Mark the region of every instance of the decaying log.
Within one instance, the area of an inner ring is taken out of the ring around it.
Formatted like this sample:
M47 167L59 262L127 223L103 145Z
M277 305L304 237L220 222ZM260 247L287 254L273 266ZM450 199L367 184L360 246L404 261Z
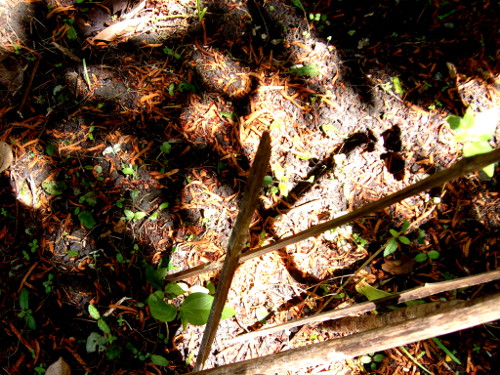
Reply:
M191 373L193 375L208 374L212 375L271 374L288 370L296 370L313 365L326 364L396 347L461 330L500 319L500 293L491 296L483 297L468 301L457 301L450 305L445 305L441 308L424 316L388 326L374 329L335 340L327 341L263 357L223 366L209 370Z
M244 262L253 258L261 256L272 251L278 250L324 232L349 223L385 208L402 200L427 190L443 184L453 179L481 169L485 166L500 161L500 148L496 150L483 154L463 158L450 168L438 172L433 175L388 196L367 204L347 214L340 217L315 226L291 236L254 250L248 251L240 257L240 262ZM220 269L223 264L223 260L205 264L172 274L166 276L166 281L172 282L210 272Z

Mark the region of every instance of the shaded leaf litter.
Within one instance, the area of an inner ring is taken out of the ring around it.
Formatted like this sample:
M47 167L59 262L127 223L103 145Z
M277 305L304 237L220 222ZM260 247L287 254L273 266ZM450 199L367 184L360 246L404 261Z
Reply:
M1 139L12 147L16 159L0 179L0 272L1 330L0 361L7 374L41 371L62 356L75 373L186 373L190 370L204 327L181 326L179 319L166 326L153 318L146 299L162 285L161 272L183 269L219 259L224 253L261 132L270 130L273 141L269 172L251 228L248 247L254 248L299 231L401 188L453 163L462 153L444 119L451 114L463 116L468 105L479 112L499 107L498 49L498 2L482 1L459 2L399 1L359 2L210 1L199 4L195 1L91 2L56 1L2 2L0 13ZM497 269L499 222L497 180L477 174L405 201L373 216L245 264L239 267L227 302L238 314L222 322L208 368L343 335L315 326L236 344L226 344L224 339L270 324L279 323L363 299L352 287L342 288L342 282L365 258L385 244L408 220L407 243L396 242L397 250L388 258L379 257L364 270L370 284L391 293L425 283ZM461 358L461 364L447 361L444 352L431 340L414 344L406 349L433 373L489 373L499 356L494 324L441 338ZM380 373L401 373L418 367L396 349L386 352L376 368ZM361 373L374 364L338 363L315 367L313 362L307 372ZM497 289L489 285L442 296L448 299L465 299ZM92 331L104 338L101 352L89 353L85 345ZM190 286L216 282L217 273L186 281ZM99 323L89 313L90 304L105 318ZM490 145L498 146L498 126ZM102 332L104 321L110 333Z

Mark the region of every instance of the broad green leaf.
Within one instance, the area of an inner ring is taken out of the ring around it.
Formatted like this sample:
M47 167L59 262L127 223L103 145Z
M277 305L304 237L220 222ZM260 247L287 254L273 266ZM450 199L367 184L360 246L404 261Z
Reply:
M428 255L424 253L420 253L415 256L415 261L419 262L423 262L427 260L428 259Z
M487 141L478 141L476 142L470 143L466 143L463 148L463 155L467 157L485 153L492 151L493 149L489 144Z
M400 79L396 76L397 77L392 77L392 81L394 88L394 92L398 95L403 95L405 91L403 87L402 86Z
M133 175L135 172L133 168L127 167L122 169L122 173L124 173L126 175Z
M439 252L435 250L432 250L427 253L429 254L427 254L430 259L438 259L440 255L440 253Z
M458 116L454 115L450 115L445 118L445 121L447 121L449 125L452 130L456 130L459 129L462 121L462 118Z
M281 195L285 197L289 196L288 195L288 188L286 184L287 183L281 182L278 184L278 188L279 190Z
M46 152L48 156L52 156L56 153L55 144L53 142L49 142L46 147Z
M34 317L30 314L26 316L25 319L28 329L35 330L36 328L36 323Z
M334 136L336 133L336 129L334 125L330 124L322 124L321 127L324 133L328 136Z
M97 324L101 331L107 334L110 334L111 332L109 325L106 323L104 319L100 318L99 320L98 318Z
M122 348L118 345L115 344L110 346L106 349L106 358L110 360L113 360L119 357L122 351Z
M29 293L27 289L23 288L22 288L19 295L19 305L22 310L28 310L29 308Z
M492 108L475 114L475 125L474 129L478 140L487 141L495 135L496 127L500 119L500 110L496 107Z
M136 212L135 212L134 216L134 220L139 220L143 218L148 215L144 212L140 211Z
M399 236L398 239L402 244L408 245L412 242L405 236Z
M96 332L92 332L88 337L86 343L86 349L88 353L101 352L105 350L105 339L103 336Z
M134 219L135 215L133 211L129 210L125 209L127 210L124 210L124 213L127 219L127 220L131 220Z
M393 236L391 237L398 237L400 233L397 231L393 229L391 229L389 230L391 235Z
M371 301L383 298L391 295L390 293L376 289L376 288L370 285L363 279L361 281L356 284L355 288L357 292L363 295L369 300Z
M167 359L160 355L152 354L150 358L153 363L159 366L165 366L169 365L169 361Z
M171 151L172 147L172 145L168 142L163 142L160 148L161 152L167 154Z
M92 215L89 211L83 211L78 214L78 217L83 226L87 229L92 229L96 224L96 222Z
M209 294L214 295L216 291L216 288L214 284L210 281L209 281L206 286L209 292Z
M265 176L264 177L263 182L263 186L266 187L272 186L274 183L272 176L267 175Z
M186 298L179 310L183 321L196 325L202 325L206 324L213 301L214 297L208 294L200 293L193 293L186 297ZM220 319L225 319L233 316L237 313L231 308L225 305Z
M406 233L407 231L410 226L410 222L406 219L405 219L402 225L401 229L401 233Z
M158 210L163 210L169 207L169 203L167 202L165 202L161 204L160 205L158 208Z
M177 296L183 295L186 291L182 286L177 283L170 283L165 286L165 292L173 294Z
M388 242L384 250L383 255L385 257L389 256L390 255L395 252L398 248L398 243L396 239L397 238L391 238Z
M169 322L175 319L177 312L177 308L173 305L168 304L163 301L164 295L163 291L156 291L149 296L147 302L149 306L151 314L154 318L163 322Z
M90 304L89 303L88 310L88 311L91 317L96 320L100 319L100 314L98 310L94 305Z

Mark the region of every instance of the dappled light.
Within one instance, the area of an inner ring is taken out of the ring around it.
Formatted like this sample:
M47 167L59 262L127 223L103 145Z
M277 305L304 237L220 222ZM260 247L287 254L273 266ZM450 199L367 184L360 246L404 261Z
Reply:
M252 164L267 168L251 220L241 232L243 255L329 222L450 168L459 159L496 150L500 139L500 71L498 63L499 2L479 1L217 0L1 0L0 5L0 327L0 367L8 374L46 373L159 374L192 372L199 356L206 356L205 370L335 340L359 330L365 333L404 321L440 311L436 301L463 307L499 291L493 277L418 297L429 306L393 312L396 304L370 305L363 318L311 324L266 332L269 328L319 314L339 311L432 283L455 280L498 270L498 233L500 225L497 167L493 164L412 195L335 228L322 231L240 264L234 273L214 343L203 353L198 353L216 289L223 281L217 265L229 248L245 190L253 181ZM413 373L491 373L498 360L498 344L493 323L441 336L351 355L355 360L300 357L302 369L283 365L282 374ZM259 158L256 150L267 132L271 138L269 163Z

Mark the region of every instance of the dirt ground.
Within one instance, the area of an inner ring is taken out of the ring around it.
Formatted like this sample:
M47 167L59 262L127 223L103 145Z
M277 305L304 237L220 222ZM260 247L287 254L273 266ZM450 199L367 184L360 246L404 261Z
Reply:
M11 147L15 160L0 176L0 367L5 374L41 374L61 356L76 374L139 374L188 373L192 367L204 326L182 325L178 318L167 324L152 317L147 301L150 294L164 287L161 272L175 272L223 257L262 131L270 130L272 140L271 164L250 230L248 248L256 248L346 213L452 165L462 154L462 144L456 142L445 118L450 115L464 116L469 105L475 112L496 113L497 132L488 143L497 148L500 138L499 2L492 1L383 0L379 1L220 0L214 1L178 0L30 1L0 0L0 139ZM476 274L498 268L500 215L497 174L489 178L482 171L406 200L372 216L239 266L227 301L237 315L222 322L207 368L274 353L341 336L317 325L241 342L233 338L254 330L365 300L345 279L408 221L407 243L399 242L397 251L388 257L378 256L364 271L370 284L391 293L431 282ZM456 361L431 339L352 361L319 365L311 358L311 366L294 374L423 373L422 367L435 374L489 374L498 362L498 325L494 323L439 338ZM490 284L433 297L437 299L466 299L498 291L498 286ZM217 272L183 280L192 293L217 282ZM107 340L98 351L89 350L89 334L100 331ZM89 304L97 308L109 328L107 333L89 313ZM438 251L437 259L414 260L432 251ZM183 295L170 303L180 305Z

